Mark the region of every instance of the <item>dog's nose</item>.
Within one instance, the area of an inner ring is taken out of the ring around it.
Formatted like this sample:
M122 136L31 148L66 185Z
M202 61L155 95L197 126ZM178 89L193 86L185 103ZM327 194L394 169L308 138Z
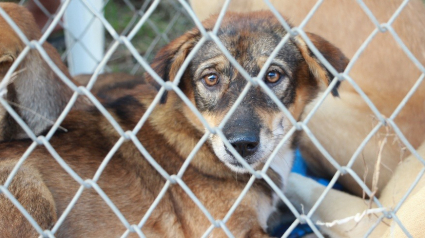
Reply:
M246 157L251 155L255 153L258 149L259 141L259 137L257 136L243 136L245 137L231 138L230 137L229 142L242 157Z

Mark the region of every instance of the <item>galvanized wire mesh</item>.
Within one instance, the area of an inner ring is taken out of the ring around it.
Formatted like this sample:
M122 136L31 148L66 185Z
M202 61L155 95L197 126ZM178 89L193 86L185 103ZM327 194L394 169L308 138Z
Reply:
M415 150L398 127L394 120L425 78L425 68L406 46L394 30L392 24L409 1L404 1L393 15L388 22L380 23L362 0L356 0L359 5L369 17L375 28L354 55L345 71L341 74L335 70L312 43L303 29L324 0L319 0L300 25L291 28L268 0L263 0L289 33L280 42L257 76L251 76L238 63L220 41L216 34L229 5L229 0L225 2L213 31L206 31L186 1L163 1L159 0L147 1L136 6L129 0L122 1L133 14L127 25L119 33L109 21L107 17L93 9L87 0L80 0L92 13L94 17L100 19L106 30L110 41L103 59L99 62L87 86L77 87L53 62L44 50L42 46L52 32L56 23L62 24L61 19L69 3L76 0L64 0L55 14L48 13L39 1L35 1L49 17L50 21L43 29L43 36L38 40L29 41L1 7L0 16L4 18L17 33L26 46L18 58L13 64L0 85L0 89L3 94L12 74L31 49L36 49L62 81L75 92L68 104L46 136L36 136L4 98L0 96L0 102L19 124L33 141L16 165L4 184L0 184L0 193L7 197L23 214L42 237L53 237L82 194L85 189L94 189L115 214L127 229L121 236L125 237L133 232L144 238L142 228L171 184L176 184L182 188L202 211L211 223L210 228L205 231L204 237L208 236L214 228L221 228L229 237L233 236L226 223L256 179L264 179L295 215L296 219L283 236L287 237L297 224L307 223L318 237L323 237L311 219L312 215L324 200L326 195L342 174L349 174L384 212L377 223L384 218L391 218L402 228L406 235L410 236L409 232L398 218L396 213L423 174L424 168L409 191L394 209L384 208L378 199L374 197L371 190L353 170L352 165L359 156L365 146L378 131L382 127L389 125L412 154L425 165L424 160ZM318 102L303 121L297 121L262 80L271 61L291 36L300 35L314 54L335 77ZM218 127L211 127L197 109L177 86L186 68L194 55L206 40L214 41L237 70L245 77L248 82L238 99ZM422 73L418 80L401 102L389 118L383 116L369 98L349 75L352 68L365 49L378 34L391 34L399 46ZM43 145L57 162L81 187L51 230L43 230L13 195L9 192L8 188L20 167L36 147ZM341 165L328 153L308 127L309 122L333 87L339 80L348 82L364 100L377 118L378 122L352 156L348 165ZM247 93L249 89L256 86L260 87L267 93L290 120L292 126L260 171L251 168L246 162L233 148L223 133L223 127ZM206 131L177 174L168 174L147 151L136 136L154 108L158 104L162 94L168 90L174 90L206 127ZM277 152L291 136L302 129L320 151L337 170L326 190L307 214L300 214L266 173ZM218 220L213 217L181 178L199 149L211 134L218 134L234 156L252 175L245 188L225 217ZM112 125L120 136L116 143L106 157L92 179L85 180L72 170L51 145L49 141L66 117L79 95L85 95ZM98 185L97 182L103 171L114 154L125 141L132 141L144 157L167 181L150 208L138 224L131 224ZM128 57L131 65L124 70L134 74L146 71L161 85L158 95L134 129L130 131L124 131L116 121L90 91L102 69L109 71L114 70L113 61L121 57ZM187 57L173 82L164 82L149 65L150 58L160 46L166 44L179 33L172 33L175 25L182 22L186 25L184 30L194 25L199 28L202 38ZM142 53L134 43L134 38L143 34L148 26L155 34ZM159 27L153 19L158 10L163 11L170 6L174 13L165 26ZM68 49L62 52L63 60L68 53ZM376 225L370 228L369 235L373 230ZM124 52L124 56L115 54ZM91 47L85 46L88 51ZM160 6L167 3L166 7ZM78 40L78 36L73 36Z

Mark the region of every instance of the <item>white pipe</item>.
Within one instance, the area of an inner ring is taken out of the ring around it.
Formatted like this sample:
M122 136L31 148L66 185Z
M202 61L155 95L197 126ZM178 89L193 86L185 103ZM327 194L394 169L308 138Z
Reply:
M65 37L67 48L70 51L67 57L69 70L72 75L93 73L96 67L103 57L104 55L104 28L100 20L95 17L95 15L90 12L80 0L72 0L69 5L64 15L65 31ZM95 9L103 13L103 0L86 0Z

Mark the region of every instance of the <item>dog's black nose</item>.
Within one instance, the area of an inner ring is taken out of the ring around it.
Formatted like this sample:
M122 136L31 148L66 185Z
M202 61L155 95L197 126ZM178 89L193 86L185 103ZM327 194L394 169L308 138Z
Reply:
M251 155L255 153L258 149L259 142L259 138L258 136L254 136L250 135L252 136L246 136L235 138L229 138L229 141L231 144L235 149L242 157L246 157Z

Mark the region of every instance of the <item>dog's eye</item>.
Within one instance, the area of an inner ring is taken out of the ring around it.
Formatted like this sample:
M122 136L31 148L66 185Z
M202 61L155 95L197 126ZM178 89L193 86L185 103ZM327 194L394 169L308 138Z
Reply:
M217 74L213 73L209 74L208 74L203 77L203 81L204 81L206 85L210 86L214 86L215 85L219 82L219 78Z
M266 77L266 81L269 83L274 83L278 82L281 78L281 73L278 72L274 70L272 71L267 72Z

